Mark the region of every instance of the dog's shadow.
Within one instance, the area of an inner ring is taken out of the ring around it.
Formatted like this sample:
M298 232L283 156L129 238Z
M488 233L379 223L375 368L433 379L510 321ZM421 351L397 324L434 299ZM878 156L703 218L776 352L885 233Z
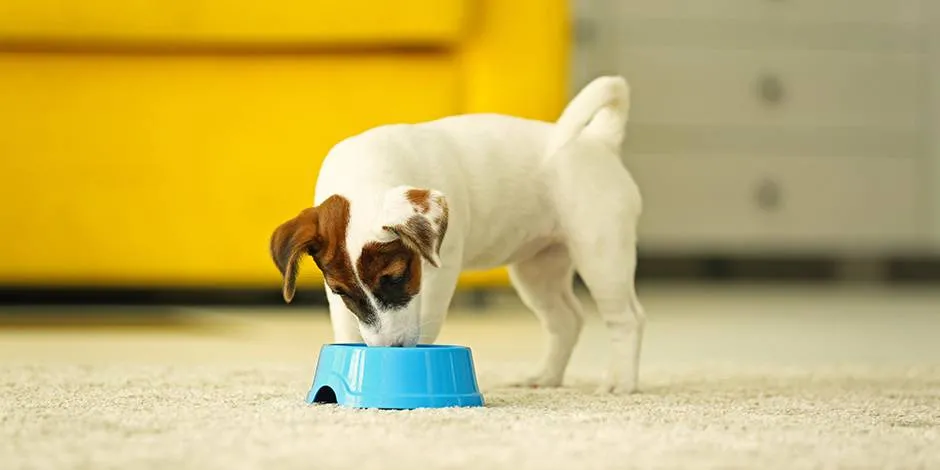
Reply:
M586 378L566 380L562 386L550 388L521 386L508 381L487 381L480 384L488 407L519 407L548 409L566 407L582 402L586 408L597 404L635 405L648 404L667 404L674 401L706 403L731 397L738 399L754 399L777 395L797 395L807 392L799 380L771 380L755 378L748 380L736 377L725 377L717 376L712 378L700 377L688 378L672 377L668 379L641 381L639 390L628 393L608 393L598 391L599 381Z
M651 385L631 393L612 393L599 391L600 381L580 380L582 381L568 381L559 387L542 387L522 385L508 381L481 384L481 392L485 398L487 408L500 408L504 407L541 409L566 408L575 403L593 404L611 402L626 404L643 402L672 395L684 387L679 384L663 384Z

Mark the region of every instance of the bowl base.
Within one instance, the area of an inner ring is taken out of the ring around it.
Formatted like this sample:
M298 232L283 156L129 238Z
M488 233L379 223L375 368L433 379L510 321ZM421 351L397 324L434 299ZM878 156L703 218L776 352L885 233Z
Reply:
M423 408L481 407L485 405L482 394L478 393L463 395L435 396L421 397L396 397L392 399L383 400L369 399L350 395L338 394L331 385L319 385L315 384L308 392L305 402L309 405L337 405L350 408L388 410L409 410Z

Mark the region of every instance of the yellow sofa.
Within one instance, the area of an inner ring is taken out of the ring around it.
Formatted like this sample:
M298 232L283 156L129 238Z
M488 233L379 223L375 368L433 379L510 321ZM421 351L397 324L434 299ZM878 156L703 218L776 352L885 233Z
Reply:
M341 2L221 0L84 0L6 0L0 3L0 192L4 228L0 234L0 285L206 286L274 286L280 281L266 250L271 229L310 202L322 155L338 140L380 123L423 120L461 112L500 112L553 120L565 105L570 21L565 0L345 0ZM502 269L464 275L462 286L506 283ZM311 262L303 268L304 284L321 279Z

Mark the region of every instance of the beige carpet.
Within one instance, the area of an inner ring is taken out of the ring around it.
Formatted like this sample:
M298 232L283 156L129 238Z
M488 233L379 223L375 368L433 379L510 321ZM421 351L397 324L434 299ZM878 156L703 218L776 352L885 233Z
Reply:
M525 371L538 354L538 326L515 306L498 306L482 314L457 312L441 340L473 346L487 407L482 409L397 411L366 411L301 403L312 376L316 345L329 340L325 319L232 312L196 312L196 324L181 329L101 329L89 331L5 328L0 334L0 468L7 469L214 469L581 468L940 468L940 296L920 293L705 291L650 291L646 301L651 317L641 394L624 397L597 397L591 391L604 358L603 330L592 321L573 362L571 383L562 390L538 391L507 389L499 385Z

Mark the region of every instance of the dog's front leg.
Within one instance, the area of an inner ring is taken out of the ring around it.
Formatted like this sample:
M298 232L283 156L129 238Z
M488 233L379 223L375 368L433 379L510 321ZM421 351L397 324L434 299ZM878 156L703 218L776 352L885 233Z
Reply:
M333 293L327 287L326 292L329 305L331 324L334 334L334 342L341 343L362 343L363 339L359 330L358 322L355 316L346 306L340 297Z
M421 323L419 344L431 344L435 342L441 330L449 309L456 287L461 270L457 267L451 267L446 265L439 268L431 268L426 265L423 274L421 300Z

